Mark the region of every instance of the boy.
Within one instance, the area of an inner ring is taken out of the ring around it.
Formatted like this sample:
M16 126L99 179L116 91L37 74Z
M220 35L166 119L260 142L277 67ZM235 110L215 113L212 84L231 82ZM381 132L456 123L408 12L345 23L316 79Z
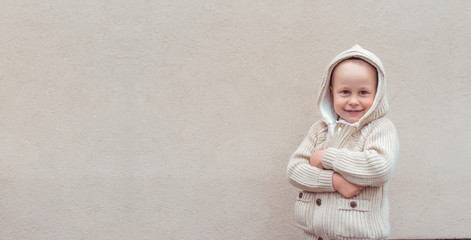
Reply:
M390 231L389 222L388 186L397 157L398 145L396 129L391 121L384 117L389 109L385 91L386 87L386 80L383 66L378 57L357 45L341 53L331 61L325 73L318 101L318 107L323 118L315 123L310 129L307 136L291 157L287 169L287 173L290 183L302 190L297 197L295 207L296 225L303 229L307 240L346 239L380 239L388 237Z

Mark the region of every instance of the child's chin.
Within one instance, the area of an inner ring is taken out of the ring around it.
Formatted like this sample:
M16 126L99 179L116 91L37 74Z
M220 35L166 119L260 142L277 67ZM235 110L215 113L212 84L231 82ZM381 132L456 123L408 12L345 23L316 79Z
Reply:
M348 122L353 124L354 123L358 122L360 118L355 118L357 117L353 118L347 118L344 120L348 121Z
M364 114L358 113L356 114L346 114L345 118L342 118L345 120L349 122L350 123L355 123L359 121Z

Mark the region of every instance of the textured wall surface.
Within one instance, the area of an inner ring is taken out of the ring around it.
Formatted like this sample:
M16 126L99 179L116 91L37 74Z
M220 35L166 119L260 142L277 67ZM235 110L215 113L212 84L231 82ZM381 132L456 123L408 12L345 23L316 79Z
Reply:
M471 57L471 1L143 1L108 1L102 0L68 1L21 1L1 1L0 21L0 239L253 239L301 239L301 231L296 228L293 213L297 190L288 183L285 170L289 158L313 122L319 118L315 103L324 68L335 55L357 43L381 56L388 75L388 95L391 107L389 116L398 128L401 146L400 156L390 191L392 238L438 238L471 237L470 147Z

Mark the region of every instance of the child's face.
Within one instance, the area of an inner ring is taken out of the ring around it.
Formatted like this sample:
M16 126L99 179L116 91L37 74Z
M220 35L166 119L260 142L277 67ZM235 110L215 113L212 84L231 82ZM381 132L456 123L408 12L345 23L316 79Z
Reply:
M335 69L332 76L331 96L333 100L335 111L341 118L351 123L358 122L361 117L371 108L375 97L377 85L377 78L376 71L373 67L366 63L361 63L354 61L347 61L339 64Z

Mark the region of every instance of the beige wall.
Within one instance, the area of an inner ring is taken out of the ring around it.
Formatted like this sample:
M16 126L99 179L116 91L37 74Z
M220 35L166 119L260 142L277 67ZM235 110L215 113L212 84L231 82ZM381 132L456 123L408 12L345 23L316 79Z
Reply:
M130 1L1 1L0 18L0 239L302 239L293 219L293 205L297 190L287 182L285 171L288 159L315 120L319 118L315 104L322 74L327 64L337 53L357 43L381 56L389 78L388 91L391 108L389 116L397 125L401 146L400 157L390 190L392 238L438 238L471 237L470 130L471 1Z

